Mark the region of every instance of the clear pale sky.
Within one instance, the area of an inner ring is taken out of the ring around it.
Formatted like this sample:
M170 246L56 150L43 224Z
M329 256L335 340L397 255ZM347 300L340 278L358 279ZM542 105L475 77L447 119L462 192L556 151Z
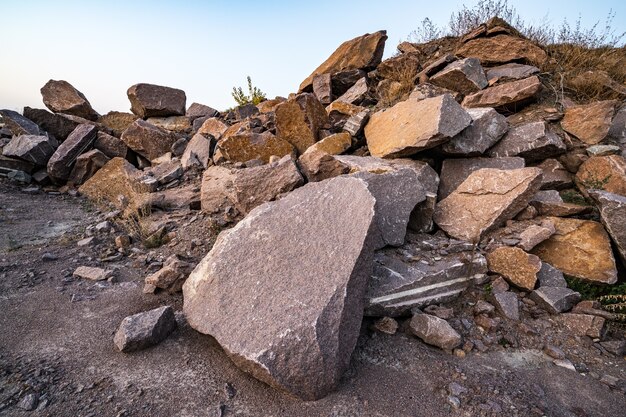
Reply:
M0 0L0 31L3 41L0 50L0 107L21 111L24 106L44 108L39 90L49 79L65 79L84 93L98 112L105 113L111 110L128 111L130 106L126 94L127 88L135 83L144 82L180 88L186 92L188 105L195 101L220 109L231 107L234 103L230 93L233 86L244 86L247 74L269 97L289 95L342 42L365 33L386 29L388 34L385 56L390 56L398 43L406 38L426 16L441 26L447 24L450 15L464 4L471 5L476 3L450 0L424 1L393 0L361 1L320 0L304 1L117 1L72 1ZM603 22L611 8L616 12L615 25L620 33L626 30L626 1L537 0L510 1L527 21L538 22L545 16L557 26L565 17L572 23L581 15L583 24L589 26L599 20Z

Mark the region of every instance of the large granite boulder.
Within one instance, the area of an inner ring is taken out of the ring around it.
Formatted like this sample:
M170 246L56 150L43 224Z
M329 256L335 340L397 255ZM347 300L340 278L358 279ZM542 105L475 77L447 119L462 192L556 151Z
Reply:
M418 101L410 99L399 103L388 109L377 112L371 116L365 128L365 135L370 153L377 157L392 158L412 155L420 151L434 147L448 141L472 123L472 118L449 94Z
M525 168L510 170L504 170L485 168L474 172L454 191L447 197L438 203L433 217L436 224L449 235L455 238L475 242L479 241L482 234L498 226L511 219L527 206L535 193L539 190L541 183L541 170L537 168Z
M25 135L38 135L43 134L36 123L24 116L13 110L4 109L0 111L0 117L3 121L6 127L8 127L14 136Z
M531 252L540 257L542 261L548 263L568 275L594 283L614 284L617 280L617 271L609 238L602 224L594 221L551 217L550 219L555 225L556 233L551 237L534 248Z
M615 113L615 108L619 102L612 100L599 101L584 105L573 106L566 109L563 119L561 121L561 125L564 130L572 134L582 141L587 144L594 145L599 143L608 135L613 117Z
M448 142L442 145L441 149L446 155L465 156L477 156L481 155L498 142L507 131L509 127L505 117L492 108L475 108L466 110L472 119L472 124L466 128Z
M365 290L371 271L376 235L376 201L364 180L352 177L339 177L305 185L277 201L259 206L233 228L221 233L209 254L199 263L183 286L184 312L189 323L194 329L214 337L237 366L264 382L306 400L320 399L333 389L348 366L361 326Z
M74 163L77 157L89 149L95 140L97 135L97 127L91 124L79 124L63 143L61 143L48 161L47 166L47 171L50 177L58 181L67 180L71 172Z
M288 142L294 146L300 155L307 151L305 150L319 140L319 129L325 127L329 122L326 110L314 94L308 93L303 93L292 98L277 106L275 114L276 133L277 137Z
M131 149L150 161L157 158L170 151L173 144L178 140L180 136L174 133L154 125L144 120L138 119L127 128L121 136L121 140Z
M150 117L185 116L186 96L184 90L144 83L140 83L130 87L127 91L127 95L131 103L131 111L136 115L144 119Z
M623 265L626 266L626 196L616 194L601 190L593 190L588 193L595 202L598 208L601 220L615 245L622 260Z
M528 78L516 81L509 82L487 88L465 97L463 101L463 106L468 108L481 107L493 107L499 110L514 110L534 100L542 89L542 84L540 80L536 75Z
M2 155L9 157L15 157L32 163L37 166L46 166L48 161L55 151L58 146L57 141L52 137L36 135L20 135L13 138L2 150Z
M66 81L62 80L50 80L40 89L44 103L48 109L55 113L62 113L77 116L94 122L100 115L94 110L89 102L83 94Z
M317 68L300 84L299 91L310 91L315 76L328 73L333 74L353 70L371 70L381 63L385 42L387 38L385 30L363 35L343 43L334 51L332 55Z
M75 185L82 184L90 178L110 160L110 158L100 151L96 149L91 150L82 154L77 158L73 168L68 179L68 181Z

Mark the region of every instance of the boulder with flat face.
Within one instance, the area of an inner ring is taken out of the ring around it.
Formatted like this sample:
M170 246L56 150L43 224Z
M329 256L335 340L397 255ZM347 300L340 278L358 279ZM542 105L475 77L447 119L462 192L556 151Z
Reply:
M470 125L472 118L449 94L419 101L410 99L399 103L388 109L379 111L371 116L365 128L365 135L370 153L374 156L386 158L392 158L412 155L420 151L434 147L448 141Z
M157 344L166 338L170 333L176 329L177 325L173 309L168 306L164 306L148 311L143 312L124 318L114 336L114 343L119 350L126 353L143 349Z
M387 38L385 30L370 34L366 34L343 43L333 52L333 54L308 76L300 85L299 91L309 91L315 76L328 73L333 74L346 71L355 70L369 70L373 69L381 62L384 50L385 42Z
M503 246L487 254L487 259L489 271L502 276L510 283L520 288L527 290L533 290L537 280L537 274L540 270L542 265L541 261L537 256L530 254L519 248Z
M508 79L515 80L529 77L540 72L539 68L533 66L515 63L506 64L493 67L486 70L486 77L489 83L493 83L501 79Z
M74 185L78 185L82 184L90 178L110 160L107 156L97 149L93 149L83 154L82 154L77 158L68 180Z
M186 109L186 96L184 91L174 88L144 83L140 83L130 87L127 91L127 95L131 103L131 111L140 118L157 117L180 116L185 115Z
M588 193L597 205L601 220L612 240L617 248L623 263L626 267L626 197L624 196L600 190L593 190Z
M221 233L212 249L190 275L183 287L184 312L190 325L200 332L213 336L237 366L264 382L306 400L320 399L334 388L347 367L361 327L365 289L371 271L375 234L376 201L363 179L339 177L303 186L277 201L264 204L256 208L234 227Z
M442 70L430 77L429 82L435 85L458 92L464 95L470 94L486 88L488 84L485 74L479 60L475 58L466 58L449 64Z
M507 220L511 219L526 207L541 185L541 170L537 168L525 168L510 170L502 170L486 168L474 172L454 191L447 197L437 204L433 219L441 229L454 238L477 242L483 233L501 225Z
M550 129L545 121L527 123L512 127L497 144L489 150L489 155L493 157L504 157L517 156L522 157L529 161L539 160L565 153L566 146L559 136Z
M96 139L94 143L94 148L100 151L109 158L119 157L126 158L128 152L128 148L124 142L120 139L114 136L108 134L104 132L98 132Z
M48 161L55 151L58 146L58 144L54 138L46 136L32 135L23 135L13 137L9 143L2 148L2 155L9 157L15 157L32 163L37 166L46 166Z
M415 314L411 320L409 326L411 333L423 340L424 342L438 347L445 350L452 350L461 344L462 339L458 332L445 320L435 316L427 314Z
M276 134L278 138L288 142L295 147L299 154L303 154L305 150L319 140L319 129L324 127L329 124L328 116L325 109L318 99L313 94L307 93L303 93L279 105L276 109L275 114Z
M281 157L292 154L295 150L292 144L266 131L262 133L244 132L232 135L219 141L217 145L216 152L219 150L224 158L232 162L245 162L258 159L265 163L269 162L270 156L276 156Z
M48 111L49 110L24 107L24 116L36 123L40 128L42 130L53 136L59 141L64 141L80 122L63 114L55 114Z
M544 50L530 41L526 39L508 34L500 34L490 37L481 37L469 40L461 45L456 51L456 55L464 57L471 57L478 58L480 62L486 65L502 64L505 63L523 61L527 63L540 64L544 62L548 57Z
M25 135L40 135L40 130L37 124L31 120L17 112L12 110L5 109L0 111L0 117L5 125L5 126L9 128L11 132L14 136ZM45 134L42 131L41 134Z
M66 81L62 80L50 80L40 89L44 103L48 109L55 113L62 113L77 116L89 120L95 121L100 115L91 107L91 105L83 94Z
M554 223L556 230L554 235L534 248L532 252L551 265L566 274L590 282L612 284L617 281L617 272L609 237L601 223L593 221L552 217L549 219Z
M567 132L575 136L586 144L594 145L599 143L608 135L613 117L615 113L615 107L620 103L611 99L604 101L599 101L584 105L573 106L566 109L561 124L562 128Z
M91 124L79 124L63 143L62 142L48 161L47 166L47 171L50 177L56 180L67 180L71 172L73 164L78 156L86 151L91 147L97 136L97 127Z
M496 85L467 96L463 99L463 106L468 108L483 107L493 107L499 110L515 110L524 105L533 101L542 89L542 83L536 75L528 78Z
M498 142L508 130L508 124L505 117L492 108L476 108L466 110L472 119L471 125L466 128L448 142L442 145L441 149L446 155L467 156L477 156L481 155Z
M111 130L113 135L119 138L122 134L131 124L135 122L138 118L137 116L131 113L121 112L116 111L112 111L104 115L99 117L97 121L100 124Z
M140 119L138 119L127 128L121 136L121 140L131 149L148 160L152 160L157 158L170 151L173 144L179 139L179 135L159 127Z
M193 166L203 169L206 169L209 165L211 154L211 149L212 141L203 135L198 133L199 134L194 135L187 145L182 155L181 160L182 167L186 170Z
M619 195L626 196L626 160L622 157L618 155L610 155L608 156L594 156L585 161L580 167L575 177L575 181L581 191L586 192L593 189L603 190Z

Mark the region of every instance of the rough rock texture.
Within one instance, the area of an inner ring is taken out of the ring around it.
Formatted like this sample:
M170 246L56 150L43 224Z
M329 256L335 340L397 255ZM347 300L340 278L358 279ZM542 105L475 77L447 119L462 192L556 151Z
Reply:
M541 170L534 168L526 168L511 170L502 170L487 168L473 172L454 192L437 204L433 219L447 234L453 237L474 242L478 241L483 233L504 223L525 208L532 197L539 188L541 181Z
M186 97L185 92L181 90L173 88L143 83L131 86L127 91L127 95L131 103L131 111L136 115L144 119L150 117L185 116Z
M361 134L361 133L369 120L370 114L369 110L365 110L360 112L349 117L346 121L342 129L355 137Z
M99 281L107 279L111 275L111 271L96 267L79 266L73 273L73 276L76 277L93 281Z
M545 51L528 40L519 37L506 34L500 34L495 36L472 39L460 46L456 51L456 55L464 57L474 57L479 59L482 64L489 65L500 64L515 61L524 61L528 63L539 64L543 63L548 57Z
M543 173L541 190L549 189L559 190L571 187L573 184L572 176L558 160L554 159L546 159L536 167L541 168Z
M116 111L112 111L104 115L99 117L96 121L112 131L114 136L119 138L126 129L134 122L139 118L132 113L120 112Z
M411 333L421 339L426 343L433 345L445 350L451 350L457 347L461 344L461 337L456 330L451 327L446 320L440 318L429 314L415 314L411 320L409 326Z
M539 283L539 287L567 287L567 283L562 272L549 264L545 262L542 262L542 266L540 270L537 274L537 278Z
M476 275L487 273L485 257L478 253L474 253L472 244L449 239L442 235L408 234L406 243L399 248L388 248L378 251L375 257L373 274L369 282L366 305L366 316L381 316L385 315L394 317L408 315L412 309L449 301L459 296L469 285Z
M315 76L312 83L313 93L322 104L327 105L333 101L332 86L331 74L327 73Z
M220 139L222 135L226 132L229 126L218 118L213 117L204 121L197 133L202 134L206 136L211 136L218 140Z
M46 136L30 135L16 136L6 145L2 149L2 155L9 157L15 157L32 163L37 166L45 166L57 147L59 145L54 138Z
M269 132L265 132L261 134L249 132L244 133L236 134L228 137L218 142L217 149L220 151L224 158L232 162L246 162L251 160L258 159L265 163L269 162L270 156L276 156L281 157L294 153L294 147L288 142L275 136Z
M206 118L215 117L219 115L218 111L209 106L194 102L189 107L186 111L185 116L187 116L192 122L196 119L206 117Z
M338 155L344 152L349 149L352 144L352 139L350 134L346 132L339 133L333 134L322 139L311 146L307 151L321 151L328 154L333 155Z
M463 101L463 106L468 108L483 107L493 107L499 110L512 110L533 100L541 90L542 86L541 82L537 76L533 76L528 78L517 81L510 82L490 87L465 97Z
M312 94L306 92L288 100L277 107L275 113L276 133L277 137L288 142L294 146L299 154L305 153L306 149L319 140L319 129L327 125L329 121L328 116L325 109L318 99Z
M348 173L350 171L350 167L346 164L338 160L328 153L314 149L311 146L298 160L298 164L302 173L306 178L308 182L313 182L320 181Z
M537 256L528 254L523 250L519 248L506 246L498 248L487 254L487 259L489 271L501 275L510 283L520 288L528 290L533 290L537 279L537 274L541 268L542 262Z
M31 135L36 136L41 134L40 130L37 124L33 121L13 110L3 109L5 110L0 110L0 115L6 127L8 127L14 136L25 135Z
M498 158L475 158L447 159L443 161L441 172L440 184L438 190L438 199L443 200L449 195L474 172L483 168L491 168L503 170L507 170L524 168L525 164L524 159L517 157L500 157Z
M492 302L498 312L508 319L512 320L519 321L520 317L519 310L519 300L517 294L509 291L502 292L497 292L493 293L492 298Z
M114 343L119 350L126 353L143 349L157 344L169 336L170 333L176 329L177 325L173 309L169 306L164 306L148 311L140 313L124 318L114 336Z
M552 132L545 121L522 124L511 128L497 144L489 150L489 155L493 157L518 156L524 158L528 161L539 160L564 153L567 147L556 133Z
M276 201L259 206L233 228L221 233L212 249L191 274L183 288L185 314L190 325L197 330L214 337L237 366L260 380L307 400L319 399L335 387L342 373L347 367L358 337L361 324L365 289L371 269L375 226L375 200L364 181L356 178L339 177L305 186Z
M300 84L299 91L310 90L314 76L328 73L332 74L352 70L368 70L373 69L381 62L384 50L385 41L387 40L386 31L379 31L372 34L366 34L343 43L334 51L330 57L317 68Z
M190 265L186 262L179 259L177 255L172 255L166 259L162 268L156 272L146 277L145 282L146 286L152 286L156 290L158 288L174 292L181 291L188 274ZM144 293L147 289L144 285ZM146 291L149 292L155 292L153 291Z
M143 120L139 119L130 125L121 136L122 141L131 149L147 159L152 160L157 158L170 151L171 147L180 137L176 134L151 124Z
M558 320L562 323L574 334L580 336L587 336L593 338L599 338L603 336L604 332L605 318L588 314L566 313L559 316Z
M62 114L55 114L48 111L48 110L24 107L24 116L34 122L44 131L53 136L59 141L63 141L76 127L80 123L71 119Z
M64 142L62 142L48 161L47 167L47 171L51 178L58 180L67 180L71 172L72 166L77 157L88 149L93 143L97 135L97 130L96 126L89 124L82 124L77 126L75 130L70 134Z
M209 166L211 145L211 141L203 135L198 133L199 134L194 135L187 145L181 159L182 168L186 170L193 166L196 166L205 169Z
M594 200L598 209L602 223L606 229L615 245L622 260L623 265L626 266L626 197L605 191L597 190L588 192Z
M542 308L552 314L557 314L571 310L580 300L581 298L580 294L566 287L550 287L544 286L530 293L530 299L534 301Z
M172 132L181 133L190 133L192 129L191 119L185 116L170 116L168 117L150 117L146 121L156 126Z
M359 105L365 105L369 89L367 78L365 77L360 79L352 86L342 95L338 97L336 101L350 104Z
M124 142L120 139L116 137L103 132L98 132L96 139L94 143L94 148L99 150L108 157L111 158L117 157L126 158L128 152L128 148Z
M505 117L492 108L476 108L466 110L472 119L472 124L442 146L441 149L444 153L449 155L470 156L478 156L484 153L501 139L508 129L508 124Z
M623 196L626 196L626 160L622 157L618 155L611 155L607 156L595 156L590 158L581 165L576 175L575 179L576 183L581 191L585 192L592 189L599 189Z
M549 239L536 246L532 252L551 265L567 274L586 281L612 284L617 281L617 272L608 235L601 224L593 221L553 217L549 219L555 224L556 233Z
M391 158L411 155L425 149L431 148L446 142L470 125L472 120L470 115L448 94L420 101L408 100L399 103L390 108L373 114L365 128L365 134L369 150L373 156Z
M608 134L618 101L608 100L595 102L589 104L569 107L565 111L564 117L561 121L561 125L564 130L572 134L582 141L588 144L597 144L603 140Z
M91 106L89 102L83 94L66 81L62 80L50 80L40 89L44 103L48 109L55 113L62 113L77 116L85 119L95 121L100 116Z
M444 69L432 76L429 80L432 84L451 90L456 91L464 95L470 94L483 89L488 85L487 79L478 59L474 58L468 58L450 63Z
M486 71L486 77L488 82L492 83L502 79L510 79L514 80L526 78L540 72L539 68L533 66L515 63L511 63L489 68Z
M72 184L77 185L82 184L91 177L111 159L97 149L92 149L92 150L82 154L78 157L70 174L68 179Z
M280 195L288 192L303 184L304 180L290 156L288 155L274 163L263 165L258 167L239 169L222 166L211 166L203 174L201 193L201 207L203 211L210 213L224 212L233 207L238 213L245 215L258 205L275 199Z

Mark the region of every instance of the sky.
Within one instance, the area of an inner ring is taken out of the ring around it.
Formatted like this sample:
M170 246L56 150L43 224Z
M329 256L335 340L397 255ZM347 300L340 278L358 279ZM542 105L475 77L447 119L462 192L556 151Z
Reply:
M435 1L381 0L240 1L90 0L74 1L0 0L0 33L3 40L0 50L0 107L21 111L24 106L44 108L39 89L50 79L68 81L84 94L98 112L129 111L130 105L125 92L131 85L142 82L180 88L186 92L188 105L197 102L222 110L236 104L230 95L233 86L245 86L247 75L268 97L283 96L296 91L300 83L344 41L365 34L386 28L388 36L384 57L392 56L399 41L404 41L426 16L439 25L446 25L451 13L477 1L439 0ZM620 33L626 31L626 1L605 0L586 1L572 0L523 0L509 2L526 21L538 22L545 18L557 25L566 17L571 23L580 16L584 27L604 20L611 9L616 13L614 23Z

